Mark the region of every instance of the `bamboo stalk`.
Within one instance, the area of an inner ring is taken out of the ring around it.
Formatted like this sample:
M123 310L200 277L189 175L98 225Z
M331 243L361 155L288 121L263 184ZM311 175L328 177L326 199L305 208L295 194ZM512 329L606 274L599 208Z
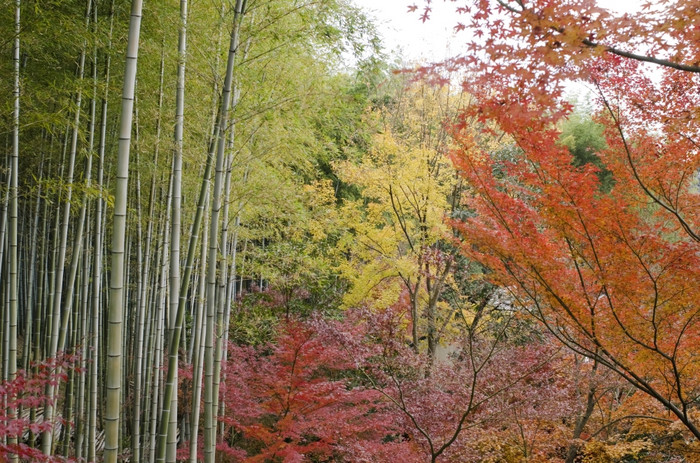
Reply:
M106 463L116 463L118 458L119 440L122 358L123 347L122 343L124 294L123 270L124 266L126 217L128 200L127 194L130 146L133 114L134 93L142 11L142 0L132 0L132 6L127 49L125 73L123 88L118 157L117 163L116 189L113 222L113 236L111 250L111 275L107 347L106 384L106 409L104 422L105 434L105 444L104 459Z

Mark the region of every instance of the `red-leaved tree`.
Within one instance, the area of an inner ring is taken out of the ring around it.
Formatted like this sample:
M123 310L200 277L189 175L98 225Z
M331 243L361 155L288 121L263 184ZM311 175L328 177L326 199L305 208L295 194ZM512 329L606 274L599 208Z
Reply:
M615 424L626 416L592 416L593 408L614 411L618 407L609 401L611 387L618 391L620 385L597 373L594 362L581 362L558 347L508 306L486 305L463 321L463 333L451 346L451 353L440 352L436 358L415 352L410 345L409 305L397 304L383 311L350 310L343 320L312 319L283 322L273 343L260 347L231 346L231 357L225 366L227 380L222 390L225 432L217 447L220 461L253 462L346 461L371 463L384 461L457 463L527 459L534 461L568 461L592 434L615 429Z
M76 355L70 356L62 355L56 358L49 359L32 366L31 371L18 370L16 376L13 380L0 383L0 395L3 399L5 407L0 410L0 462L11 461L16 457L21 461L44 462L61 462L74 461L62 457L45 455L41 450L28 445L27 441L30 435L37 436L48 430L56 429L58 424L64 424L59 416L51 421L34 420L30 419L30 409L40 409L45 406L47 399L45 391L48 384L56 387L67 380L69 370L79 363ZM9 410L21 411L19 414L10 414ZM2 442L17 442L12 444ZM57 397L53 399L55 404Z
M383 311L356 310L348 314L348 322L338 326L334 338L343 344L348 356L354 359L372 388L381 393L388 406L387 412L392 414L418 461L441 462L480 462L491 458L500 461L508 454L522 459L537 455L546 456L551 462L559 450L567 447L572 436L571 426L582 398L576 389L568 357L542 335L519 326L518 314L507 308L501 310L484 304L469 320L463 320L463 332L452 344L449 353L443 352L436 358L415 352L406 341L408 337L408 307L398 304ZM362 330L347 332L348 323ZM499 439L496 446L491 446L494 437Z
M305 322L291 321L285 324L275 343L261 348L230 346L230 360L225 367L227 380L221 396L227 411L222 419L229 433L218 448L222 459L227 457L233 461L257 462L276 461L290 462L311 461L330 461L342 457L357 462L377 461L377 455L405 455L398 426L386 411L386 403L377 391L363 386L357 376L355 361L340 349L340 345L330 334L327 323L317 320Z

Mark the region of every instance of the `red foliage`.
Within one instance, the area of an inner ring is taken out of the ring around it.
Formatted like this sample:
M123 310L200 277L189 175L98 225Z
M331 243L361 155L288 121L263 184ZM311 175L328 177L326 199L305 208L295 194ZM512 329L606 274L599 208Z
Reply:
M574 429L586 407L586 397L592 390L597 404L604 404L608 389L619 391L621 385L612 383L605 375L591 375L591 365L554 348L550 339L540 333L512 342L498 335L498 326L486 326L490 321L510 314L482 315L483 330L473 324L462 345L452 345L453 353L430 362L429 356L415 353L409 346L405 310L399 304L385 311L351 310L343 321L314 319L306 322L294 321L284 324L275 343L261 348L231 346L222 391L226 437L217 446L218 460L236 462L297 461L407 462L477 462L527 456L545 461L560 461L570 445ZM591 432L606 424L597 416L592 422Z
M371 389L351 384L353 378L347 374L356 367L352 360L343 352L340 345L321 331L324 327L321 322L302 322L293 321L286 325L275 344L259 350L248 347L230 346L229 363L225 366L226 382L221 398L226 404L226 414L221 420L232 429L227 439L230 444L220 445L219 450L234 461L261 462L277 459L286 462L294 462L313 457L317 461L329 461L337 455L353 455L352 461L376 461L362 454L375 455L374 447L386 447L385 452L390 454L392 445L382 443L383 439L398 432L393 424L389 421L379 394Z
M48 399L45 393L47 385L57 386L68 379L67 371L79 364L79 357L75 355L62 355L52 359L48 359L31 367L29 372L19 369L14 380L0 383L0 395L5 401L5 408L0 411L0 462L10 461L12 455L17 455L21 461L49 462L72 461L61 457L44 455L40 450L29 446L23 442L24 436L29 433L36 435L54 427L61 418L57 417L55 422L41 421L35 422L30 421L29 414L24 412L21 416L16 416L16 410L41 407L45 405ZM2 444L11 439L15 439L16 444Z

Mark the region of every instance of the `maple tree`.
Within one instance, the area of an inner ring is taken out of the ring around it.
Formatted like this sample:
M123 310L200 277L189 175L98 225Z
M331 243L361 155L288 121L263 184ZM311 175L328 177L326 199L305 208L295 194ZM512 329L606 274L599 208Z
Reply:
M454 136L461 145L451 156L473 190L468 202L475 214L455 225L462 231L464 253L490 267L492 281L510 290L518 305L530 311L561 341L575 351L595 359L659 403L696 438L700 438L695 409L700 390L698 360L694 353L700 334L700 286L698 179L698 71L700 16L689 1L647 3L636 15L615 15L587 0L481 0L455 3L464 20L456 27L473 31L467 45L468 54L442 64L471 70L467 85L478 101L466 111L466 116L479 118L488 133L508 137L518 154L510 156L482 149L464 125L455 125ZM568 149L560 143L560 123L571 113L571 105L562 98L566 80L584 81L595 89L599 105L596 121L603 125L607 145L596 153L615 182L609 192L601 191L597 166L575 164Z
M483 308L478 312L464 315L462 323L464 337L451 354L432 361L426 353L415 353L409 343L407 297L386 309L351 309L342 320L327 319L316 313L306 320L281 318L272 343L258 346L232 345L224 370L228 379L222 389L225 431L218 443L218 459L225 461L350 461L461 462L574 461L574 456L587 462L650 454L650 438L678 445L668 419L653 419L659 404L636 400L635 390L588 361L562 350L520 314L499 303ZM666 448L656 455L678 454ZM191 372L181 376L191 379Z
M336 335L371 386L381 393L397 423L420 460L433 462L500 461L508 454L525 458L537 453L553 457L558 449L567 445L569 432L565 423L579 398L574 389L568 362L561 361L559 349L538 337L516 313L486 306L462 318L462 341L454 345L452 354L432 360L427 353L415 353L406 342L407 299L384 310L356 310L348 312L348 320L336 329ZM528 438L522 451L512 436L524 436ZM548 436L537 445L531 442L544 434Z
M67 380L69 371L74 371L80 355L61 355L54 358L49 358L31 366L31 373L22 369L18 370L15 378L0 383L0 396L4 399L5 406L0 413L0 461L14 461L18 458L23 461L54 462L75 460L46 455L26 442L33 436L37 436L46 431L52 431L68 424L60 417L54 417L50 420L35 421L31 419L28 410L44 406L50 399L54 405L59 397L48 398L46 392L47 386L51 385L55 387ZM12 409L26 412L15 415L10 413Z
M222 399L226 404L227 413L221 419L229 431L226 441L218 446L222 454L236 461L255 462L275 461L294 462L309 458L321 461L330 461L333 456L353 454L352 461L367 461L359 456L376 452L391 454L401 444L383 443L383 439L398 432L395 424L384 411L385 405L376 391L353 383L352 371L357 367L353 360L343 353L320 319L303 322L291 320L284 324L274 344L257 348L231 345L230 359L225 368L228 379Z

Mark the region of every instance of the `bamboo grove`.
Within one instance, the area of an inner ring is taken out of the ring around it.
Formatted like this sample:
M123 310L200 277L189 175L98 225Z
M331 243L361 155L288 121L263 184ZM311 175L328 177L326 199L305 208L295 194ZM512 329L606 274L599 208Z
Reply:
M361 105L352 106L352 77L339 71L343 52L361 58L376 40L370 25L356 9L343 1L238 0L234 2L128 2L117 0L16 1L2 3L2 56L2 91L13 97L2 102L3 178L0 237L3 381L15 381L18 368L36 377L47 367L59 381L48 381L35 404L5 402L10 418L27 417L32 426L25 458L58 455L89 461L175 461L178 441L191 440L191 461L196 461L199 437L205 461L214 461L218 417L224 405L218 401L232 304L237 293L270 283L265 271L264 251L281 243L297 224L300 204L289 192L295 185L314 182L339 148L331 125L324 125L318 114L339 112L337 100L359 114ZM178 366L191 365L203 382L194 384L188 397L178 390Z

